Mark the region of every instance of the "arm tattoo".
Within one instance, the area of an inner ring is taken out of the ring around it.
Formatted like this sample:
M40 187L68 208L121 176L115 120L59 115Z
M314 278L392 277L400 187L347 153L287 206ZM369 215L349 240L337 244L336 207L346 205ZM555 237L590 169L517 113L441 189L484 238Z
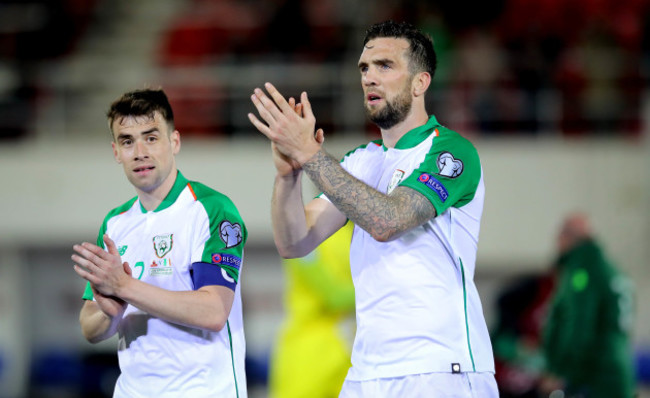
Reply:
M398 187L389 195L384 194L369 186L354 177L344 170L336 160L321 150L303 165L303 169L318 188L325 193L338 209L344 213L349 219L371 234L375 239L386 240L413 227L418 226L436 216L436 210L427 198L416 191L406 187Z

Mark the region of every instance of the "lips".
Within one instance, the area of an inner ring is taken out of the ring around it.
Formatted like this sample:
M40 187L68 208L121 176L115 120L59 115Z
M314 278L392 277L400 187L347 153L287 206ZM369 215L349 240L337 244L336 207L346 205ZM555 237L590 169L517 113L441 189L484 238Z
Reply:
M136 173L142 173L147 172L154 169L156 167L152 166L140 166L132 170Z
M375 104L382 100L382 96L376 93L369 93L366 95L366 99L368 103L369 104Z

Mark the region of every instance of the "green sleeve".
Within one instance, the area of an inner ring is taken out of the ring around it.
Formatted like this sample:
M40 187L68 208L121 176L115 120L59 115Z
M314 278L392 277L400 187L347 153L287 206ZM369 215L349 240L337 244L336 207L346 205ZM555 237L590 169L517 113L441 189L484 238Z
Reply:
M437 214L441 214L451 207L461 207L473 199L480 180L482 171L478 154L475 148L469 141L452 131L441 128L441 135L436 137L430 151L422 162L400 185L409 187L419 192L429 199L436 210Z
M210 236L207 241L201 243L202 251L200 255L201 262L217 264L228 273L231 278L238 282L243 256L244 246L247 239L247 229L234 203L226 196L200 183L190 182L197 197L205 209L208 216Z

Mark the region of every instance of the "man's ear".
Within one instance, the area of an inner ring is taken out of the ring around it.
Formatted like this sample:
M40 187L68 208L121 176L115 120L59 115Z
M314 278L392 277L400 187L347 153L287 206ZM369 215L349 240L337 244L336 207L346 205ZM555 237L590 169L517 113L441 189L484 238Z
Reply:
M120 164L122 163L118 153L118 150L115 142L114 141L110 144L112 144L113 153L115 160L118 164Z
M170 133L170 140L172 147L173 154L176 155L180 150L181 145L180 134L178 130L174 130L174 131Z
M420 72L415 75L412 82L412 89L413 95L417 97L425 94L431 82L431 75L427 72Z

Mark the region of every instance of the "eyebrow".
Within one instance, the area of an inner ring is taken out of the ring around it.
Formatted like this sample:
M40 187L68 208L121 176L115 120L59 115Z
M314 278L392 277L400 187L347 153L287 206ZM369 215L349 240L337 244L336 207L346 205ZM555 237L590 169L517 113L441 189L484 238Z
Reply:
M383 65L381 64L394 65L395 61L391 59L385 58L381 58L383 59L375 59L370 62L374 65ZM363 61L358 63L358 68L360 68L368 66L368 62Z
M151 128L151 129L140 132L140 135L144 136L145 135L153 133L159 132L158 128L155 127ZM122 133L117 136L118 141L120 139L133 138L133 136L132 134L128 134Z

